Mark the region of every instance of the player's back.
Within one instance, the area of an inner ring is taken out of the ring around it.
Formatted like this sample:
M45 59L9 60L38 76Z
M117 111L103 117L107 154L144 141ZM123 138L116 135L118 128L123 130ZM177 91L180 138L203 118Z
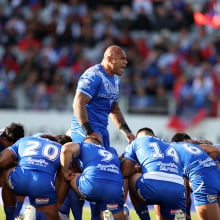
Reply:
M31 136L29 137L25 137L16 142L15 144L8 148L11 150L17 155L18 159L18 166L23 167L26 169L37 170L54 174L59 166L60 166L60 153L61 147L62 145L58 143L45 138L35 137Z
M177 152L180 160L183 165L184 169L184 174L189 177L197 173L198 172L202 172L203 169L208 170L206 169L210 169L210 172L213 172L218 171L217 165L216 164L212 158L208 156L208 154L202 149L198 146L194 144L190 143L182 142L178 142L180 143L172 143L172 145Z
M82 162L83 166L83 174L91 177L92 178L103 180L113 181L122 184L123 178L120 169L120 161L118 157L115 152L111 150L106 150L103 146L90 143L88 143L84 142L80 144L80 153L78 157Z
M159 138L154 137L150 136L146 136L138 138L132 143L133 147L132 148L136 155L137 159L141 166L142 172L142 173L151 172L164 172L177 175L182 176L182 167L178 160L176 160L176 155L174 151L170 148L170 144Z

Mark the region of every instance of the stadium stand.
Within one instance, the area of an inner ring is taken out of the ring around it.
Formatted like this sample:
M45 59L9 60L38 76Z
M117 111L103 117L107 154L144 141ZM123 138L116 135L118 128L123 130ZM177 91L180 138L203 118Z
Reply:
M20 109L40 111L48 110L67 111L72 111L70 103L74 94L76 83L81 73L91 65L99 61L104 50L109 44L117 44L124 48L128 55L128 65L125 73L122 77L122 97L128 97L126 109L130 113L159 114L192 118L195 113L201 110L206 112L205 116L218 117L218 105L220 94L220 33L210 20L199 20L198 13L214 17L219 14L220 3L216 1L201 0L197 1L181 0L154 1L150 0L120 0L116 1L100 0L50 0L1 0L0 5L0 28L1 32L0 41L0 108Z

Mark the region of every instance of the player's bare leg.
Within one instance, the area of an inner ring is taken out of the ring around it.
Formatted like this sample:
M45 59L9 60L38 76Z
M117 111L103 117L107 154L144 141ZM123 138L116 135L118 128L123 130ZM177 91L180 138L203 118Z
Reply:
M218 203L211 203L213 204L209 204L197 206L195 207L197 215L199 219L200 220L215 220L220 219L220 209Z

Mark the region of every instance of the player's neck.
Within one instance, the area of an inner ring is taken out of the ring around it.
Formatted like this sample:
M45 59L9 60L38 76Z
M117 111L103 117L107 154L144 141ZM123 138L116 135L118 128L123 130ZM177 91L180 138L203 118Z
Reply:
M101 65L102 67L109 76L113 76L114 75L114 71L113 73L112 68L110 68L108 64L104 62L102 62Z

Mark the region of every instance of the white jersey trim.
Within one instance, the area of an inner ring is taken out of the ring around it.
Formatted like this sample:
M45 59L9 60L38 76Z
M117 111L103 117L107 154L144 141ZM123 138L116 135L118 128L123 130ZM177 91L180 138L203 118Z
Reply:
M150 179L159 180L171 182L177 183L183 185L184 185L184 181L183 177L173 174L166 173L162 172L147 172L149 173L144 173L143 176L144 179Z

